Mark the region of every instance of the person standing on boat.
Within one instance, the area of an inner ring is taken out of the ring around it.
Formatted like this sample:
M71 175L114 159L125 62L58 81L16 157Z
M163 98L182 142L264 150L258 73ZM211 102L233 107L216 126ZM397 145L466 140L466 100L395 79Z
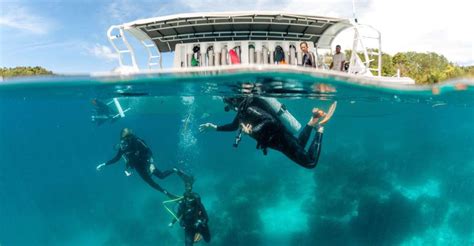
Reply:
M211 236L208 224L208 215L199 195L192 191L192 183L185 183L185 192L182 198L178 203L178 210L175 218L170 222L168 226L171 227L179 220L180 224L183 228L185 232L185 246L192 246L196 242L198 242L202 237L206 243L210 242Z
M164 189L152 179L152 174L160 179L163 179L174 173L178 175L186 182L187 180L192 178L192 176L186 174L182 171L175 168L171 170L161 171L156 168L153 163L152 153L151 150L142 139L133 134L129 128L123 128L120 135L120 142L118 151L114 158L104 163L99 164L96 168L98 172L105 166L113 164L119 161L123 156L126 161L126 168L125 172L128 177L132 173L127 169L131 168L138 172L142 179L153 188L161 192L172 199L179 197Z
M316 64L314 55L308 50L308 46L307 42L304 41L300 43L300 48L303 53L302 62L302 66L307 67L316 67Z
M200 125L200 132L211 130L222 131L234 131L239 130L234 146L236 147L240 141L242 132L249 135L257 141L257 149L261 149L266 156L268 148L274 149L280 151L293 161L303 167L308 168L315 168L318 162L322 144L322 140L324 128L323 125L327 123L336 109L336 103L333 104L327 113L317 108L313 108L311 118L297 138L291 132L281 121L278 116L278 112L274 111L263 98L255 96L245 97L237 96L239 97L225 98L224 100L228 107L238 112L232 123L220 126L211 123L207 123ZM311 143L307 152L305 148L309 139L313 129L317 132Z
M333 60L330 66L330 69L337 71L344 71L344 66L346 59L344 53L341 53L341 47L340 45L336 45L336 52L333 56Z

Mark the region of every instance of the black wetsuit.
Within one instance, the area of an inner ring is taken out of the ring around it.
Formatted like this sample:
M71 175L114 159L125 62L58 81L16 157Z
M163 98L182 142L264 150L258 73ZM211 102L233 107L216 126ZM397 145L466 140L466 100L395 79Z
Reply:
M114 117L116 114L111 108L104 103L96 99L95 98L92 102L95 107L95 115L92 116L92 121L98 123L96 124L100 126L108 120L115 121Z
M196 233L200 233L205 242L210 242L211 238L209 228L207 224L208 220L208 216L206 211L204 207L198 194L193 192L193 193L184 196L184 198L179 202L177 216L180 220L180 225L184 228L185 232L185 246L190 246L194 244L194 238Z
M150 149L143 140L133 135L130 135L125 138L121 140L120 146L119 150L114 158L106 162L106 165L109 165L118 162L123 155L126 159L127 163L127 167L130 167L137 171L141 178L152 187L157 190L167 195L171 198L176 198L177 196L169 193L165 190L153 180L150 173L149 168L152 163L152 153ZM160 179L164 179L174 172L171 170L167 170L162 172L156 168L155 168L152 174Z
M257 141L257 149L262 149L265 155L267 152L267 148L271 148L280 151L296 163L306 168L313 168L317 165L320 153L322 141L322 132L316 132L316 136L311 143L307 152L305 148L311 134L313 127L306 125L297 138L283 125L265 100L258 97L248 97L241 102L238 108L238 112L232 123L217 127L217 131L235 131L240 127L240 123L248 124L252 124L252 133L249 135Z

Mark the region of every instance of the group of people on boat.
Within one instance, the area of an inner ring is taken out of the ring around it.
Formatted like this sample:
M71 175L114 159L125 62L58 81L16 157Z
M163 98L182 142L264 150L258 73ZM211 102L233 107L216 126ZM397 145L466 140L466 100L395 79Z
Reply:
M332 61L329 67L329 69L336 71L346 71L347 69L346 57L344 53L341 52L341 46L336 44L336 52L332 57ZM314 53L309 51L308 43L304 41L300 43L300 49L302 53L301 61L301 66L308 67L317 67L316 57ZM236 46L228 51L229 60L229 64L241 64L240 53L241 53L240 46ZM286 64L285 56L285 52L281 46L277 45L275 48L273 55L273 63L278 64ZM202 62L202 59L200 53L200 46L194 46L192 52L191 61L190 65L193 67L200 66ZM213 47L211 46L207 48L208 54L213 54ZM292 44L289 49L296 49ZM254 49L253 45L250 45L250 50Z
M321 150L324 129L324 125L330 120L336 108L336 102L331 105L327 112L317 108L313 108L308 121L296 137L294 133L302 127L289 112L283 104L279 103L276 99L252 95L248 96L224 97L225 111L236 111L236 116L230 124L218 125L211 123L204 123L199 126L200 132L216 131L223 132L238 131L234 144L235 148L239 144L242 134L246 134L255 139L257 143L256 148L261 150L265 156L269 149L273 149L281 152L298 165L309 169L317 166ZM202 238L208 243L211 238L208 222L208 215L199 195L192 190L194 180L193 176L177 168L162 171L155 164L151 149L144 140L134 134L130 128L123 128L120 133L120 142L117 146L117 153L112 159L100 164L95 168L99 171L105 167L118 162L122 157L125 161L125 175L130 176L134 170L151 187L179 203L177 212L170 226L179 221L185 232L185 246L191 246L196 241ZM177 175L184 181L185 191L182 196L176 195L161 187L153 178L164 179L173 174ZM309 141L313 130L315 133L313 139ZM310 142L307 150L305 146Z

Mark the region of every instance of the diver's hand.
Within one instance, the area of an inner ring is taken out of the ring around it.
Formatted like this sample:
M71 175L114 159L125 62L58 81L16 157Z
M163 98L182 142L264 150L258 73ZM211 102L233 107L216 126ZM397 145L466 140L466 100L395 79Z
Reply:
M126 170L125 171L124 170L125 174L127 177L132 175L132 172L130 172Z
M168 225L168 227L173 227L174 223L172 222L171 221Z
M199 127L199 131L201 132L205 132L211 130L217 130L217 125L210 123L204 123L206 124L201 124Z
M250 124L244 125L246 124L241 123L241 127L243 132L249 135L252 134L252 125Z
M96 170L99 171L106 165L106 163L102 163L100 164L96 167Z

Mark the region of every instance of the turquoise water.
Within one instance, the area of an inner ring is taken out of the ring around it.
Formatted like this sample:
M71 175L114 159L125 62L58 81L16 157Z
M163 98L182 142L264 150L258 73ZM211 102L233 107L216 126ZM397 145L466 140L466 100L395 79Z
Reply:
M122 162L97 172L95 167L114 156L121 128L130 127L151 146L158 169L166 169L176 166L194 174L197 178L194 190L200 194L210 216L211 245L474 245L474 88L471 80L459 80L434 88L405 87L393 89L281 72L277 73L238 73L227 75L144 75L132 77L98 77L76 76L56 78L25 79L0 82L0 245L183 245L183 230L176 224L172 229L167 226L172 217L162 206L165 197L148 186L135 174L126 178ZM307 122L312 106L327 109L333 101L338 101L337 111L325 128L322 152L318 166L310 170L302 168L272 149L266 157L256 148L254 139L244 136L238 148L232 148L235 133L198 133L199 124L209 122L220 124L231 122L235 114L224 112L221 96L249 92L278 97L301 123ZM106 100L117 96L124 107L131 108L124 119L98 126L90 121L93 110L91 98ZM171 192L183 193L183 185L177 177L157 181Z

